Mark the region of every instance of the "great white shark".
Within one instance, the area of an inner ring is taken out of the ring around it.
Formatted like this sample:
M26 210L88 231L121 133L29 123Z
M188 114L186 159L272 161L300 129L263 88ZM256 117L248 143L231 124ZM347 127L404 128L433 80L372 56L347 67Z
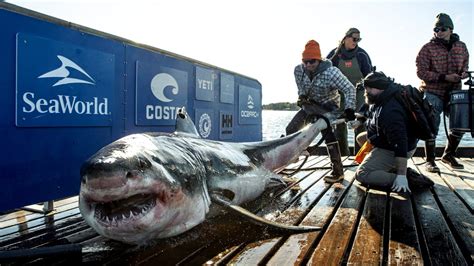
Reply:
M171 237L183 233L203 222L210 214L211 207L216 205L225 207L257 222L273 227L294 232L317 230L321 228L284 225L274 223L252 214L238 205L255 199L262 194L264 190L276 182L282 183L281 179L276 173L298 159L301 154L327 125L321 118L300 131L288 136L273 140L258 142L236 143L209 140L200 138L195 125L183 109L178 112L176 122L176 131L172 133L161 132L134 134L123 137L102 148L82 164L79 206L82 215L87 223L102 236L127 243L140 245L154 239Z

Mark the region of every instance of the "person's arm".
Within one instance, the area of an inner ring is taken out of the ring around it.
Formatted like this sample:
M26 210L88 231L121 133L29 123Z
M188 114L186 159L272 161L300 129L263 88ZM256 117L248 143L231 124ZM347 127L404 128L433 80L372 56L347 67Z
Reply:
M326 57L327 59L331 59L331 58L334 54L336 50L337 49L334 49L330 51L330 52Z
M463 67L462 78L464 79L468 77L467 71L469 70L469 53L467 48L465 44L463 46L464 54Z
M364 77L368 75L371 71L372 73L373 68L371 60L367 52L361 48L359 49L361 50L358 54L358 55L360 66L361 73L362 73Z
M307 92L305 90L303 85L304 79L303 74L304 76L304 71L301 65L297 65L294 70L294 74L296 85L297 85L298 93L299 96L303 96L307 95Z
M426 82L435 82L444 81L445 79L445 75L440 73L435 72L431 70L430 71L431 59L432 55L431 54L429 44L427 44L422 47L417 56L416 59L417 77Z
M379 125L382 129L388 141L393 147L395 159L394 164L396 176L391 189L396 192L410 192L406 175L407 171L408 137L406 122L407 121L405 111L402 106L394 104L392 101L388 105L384 106L388 112L385 112L383 116L379 117Z

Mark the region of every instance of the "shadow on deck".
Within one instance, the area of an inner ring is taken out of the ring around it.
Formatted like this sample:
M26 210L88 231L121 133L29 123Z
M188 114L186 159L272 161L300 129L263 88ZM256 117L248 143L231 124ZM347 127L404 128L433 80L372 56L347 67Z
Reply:
M354 178L356 166L345 167L345 181L333 185L325 184L322 178L329 170L328 156L312 156L305 164L302 169L291 176L299 181L284 190L268 193L246 207L267 219L295 225L299 224L323 227L322 231L290 235L277 235L239 218L228 215L211 219L180 236L160 241L150 246L138 247L127 245L100 237L84 222L78 209L77 197L55 201L55 211L46 215L20 210L0 216L0 265L29 263L55 265L76 263L109 265L124 264L130 265L223 264L253 265L260 264L280 265L299 264L329 265L350 264L436 264L472 265L474 260L474 158L462 158L465 170L451 171L440 161L441 174L426 173L422 167L423 159L416 156L410 163L410 167L416 168L436 182L432 189L405 194L394 193L364 188ZM345 165L352 165L352 156L343 161ZM290 165L289 169L297 168L301 162Z

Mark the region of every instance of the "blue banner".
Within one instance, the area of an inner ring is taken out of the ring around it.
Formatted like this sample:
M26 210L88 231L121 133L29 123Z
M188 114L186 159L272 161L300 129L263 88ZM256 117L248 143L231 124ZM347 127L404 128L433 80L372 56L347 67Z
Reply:
M22 127L40 127L45 126L49 127L68 126L112 126L112 105L114 100L113 96L115 78L114 74L115 60L114 55L83 47L70 43L41 37L25 33L17 33L16 82L16 125Z
M239 85L239 124L260 124L261 122L260 115L261 117L261 92L257 89L249 87L243 85Z
M207 69L200 67L196 66L196 99L199 100L213 102L214 100L215 90L218 89L218 81L216 71Z
M220 116L219 121L220 119L219 132L219 139L222 140L231 140L233 137L233 131L234 123L233 125L234 117L233 112L231 111L220 111Z
M195 109L195 124L198 131L201 137L207 139L214 139L214 128L218 127L214 123L214 117L213 110L211 109Z
M233 104L234 102L234 76L221 72L221 77L220 75L221 81L220 100L222 103L226 103Z

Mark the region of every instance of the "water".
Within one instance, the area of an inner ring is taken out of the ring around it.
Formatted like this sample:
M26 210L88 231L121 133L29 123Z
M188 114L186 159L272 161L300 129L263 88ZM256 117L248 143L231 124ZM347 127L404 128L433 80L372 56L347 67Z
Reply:
M296 111L283 111L267 110L263 110L262 115L262 134L263 140L266 140L278 138L283 134L285 134L285 128L289 122L293 117L296 113ZM440 126L439 134L436 140L436 147L444 147L446 143L446 137L444 129L443 120ZM460 146L469 147L474 147L474 141L470 134L471 133L466 133L463 138L461 142ZM349 146L353 146L354 144L353 130L348 130L348 138ZM418 146L423 147L425 142L419 140ZM446 122L449 127L448 119Z

